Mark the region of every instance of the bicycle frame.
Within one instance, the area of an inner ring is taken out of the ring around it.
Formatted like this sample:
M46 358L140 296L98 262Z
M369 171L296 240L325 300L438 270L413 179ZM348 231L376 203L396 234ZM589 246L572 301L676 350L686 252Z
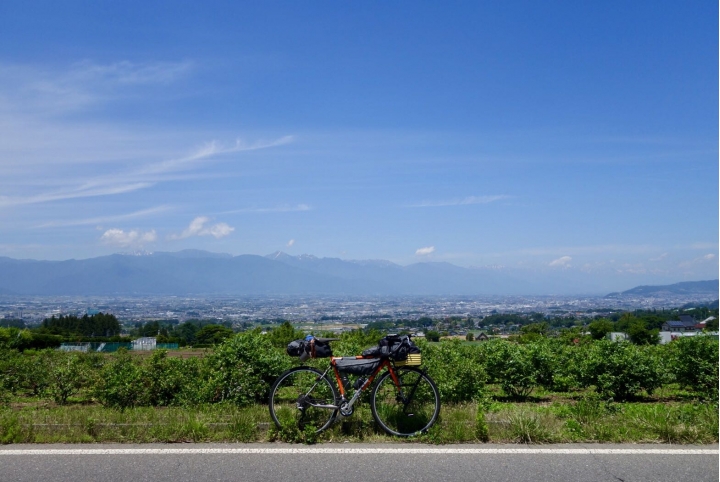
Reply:
M402 393L401 385L393 366L389 360L385 359L381 362L377 368L362 385L355 392L350 400L346 400L346 391L339 371L335 361L339 358L351 358L349 357L331 357L331 364L325 371L322 376L326 377L331 367L333 370L342 401L341 406L314 404L309 404L317 408L340 409L351 410L357 400L365 389L371 386L376 376L385 368L387 368L393 382L398 389L400 396L405 399ZM354 359L372 359L362 356L355 356ZM314 388L314 385L310 390L311 392Z

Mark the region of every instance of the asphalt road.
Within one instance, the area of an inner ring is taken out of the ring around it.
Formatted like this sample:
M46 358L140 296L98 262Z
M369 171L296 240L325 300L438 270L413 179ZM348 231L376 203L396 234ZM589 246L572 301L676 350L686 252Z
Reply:
M367 444L324 444L311 447L280 444L99 445L0 445L0 481L114 482L119 481L242 481L337 482L369 481L378 482L401 481L498 481L612 481L695 482L718 481L718 446L628 445L544 445L540 446L494 445L429 446L414 444L373 445Z

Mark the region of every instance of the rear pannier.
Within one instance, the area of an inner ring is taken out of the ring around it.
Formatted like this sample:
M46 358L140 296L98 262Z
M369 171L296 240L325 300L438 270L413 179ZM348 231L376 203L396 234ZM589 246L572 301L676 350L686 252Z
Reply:
M332 356L332 350L329 343L321 341L310 335L304 339L295 340L289 343L286 350L289 356L300 357L301 361L304 361L310 358L327 358Z
M334 360L338 370L342 373L367 376L372 375L381 363L381 359L367 359L345 358L339 358Z

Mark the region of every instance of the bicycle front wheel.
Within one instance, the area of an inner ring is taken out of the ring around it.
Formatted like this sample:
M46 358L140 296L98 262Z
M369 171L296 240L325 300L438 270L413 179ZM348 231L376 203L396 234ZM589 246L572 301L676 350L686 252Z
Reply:
M336 417L338 409L332 407L337 406L338 393L335 387L323 373L316 369L308 367L297 367L282 374L275 382L270 391L269 408L271 416L278 429L288 425L297 426L302 430L309 426L315 427L317 432L321 432L330 426Z
M440 408L440 398L438 390L433 380L423 372L416 368L409 367L395 369L400 385L396 385L388 371L377 381L372 394L371 409L376 422L388 433L396 436L407 437L420 434L428 430L436 422Z

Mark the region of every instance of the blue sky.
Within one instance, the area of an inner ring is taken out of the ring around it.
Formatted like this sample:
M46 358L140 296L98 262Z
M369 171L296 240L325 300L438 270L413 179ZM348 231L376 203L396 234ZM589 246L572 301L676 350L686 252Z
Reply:
M490 266L532 276L565 276L593 280L598 290L711 278L718 275L718 5L710 2L430 2L3 2L0 6L0 256L41 259L87 258L117 252L198 249L236 254L267 254L275 251L352 259L388 259L402 264L444 260L461 266Z

